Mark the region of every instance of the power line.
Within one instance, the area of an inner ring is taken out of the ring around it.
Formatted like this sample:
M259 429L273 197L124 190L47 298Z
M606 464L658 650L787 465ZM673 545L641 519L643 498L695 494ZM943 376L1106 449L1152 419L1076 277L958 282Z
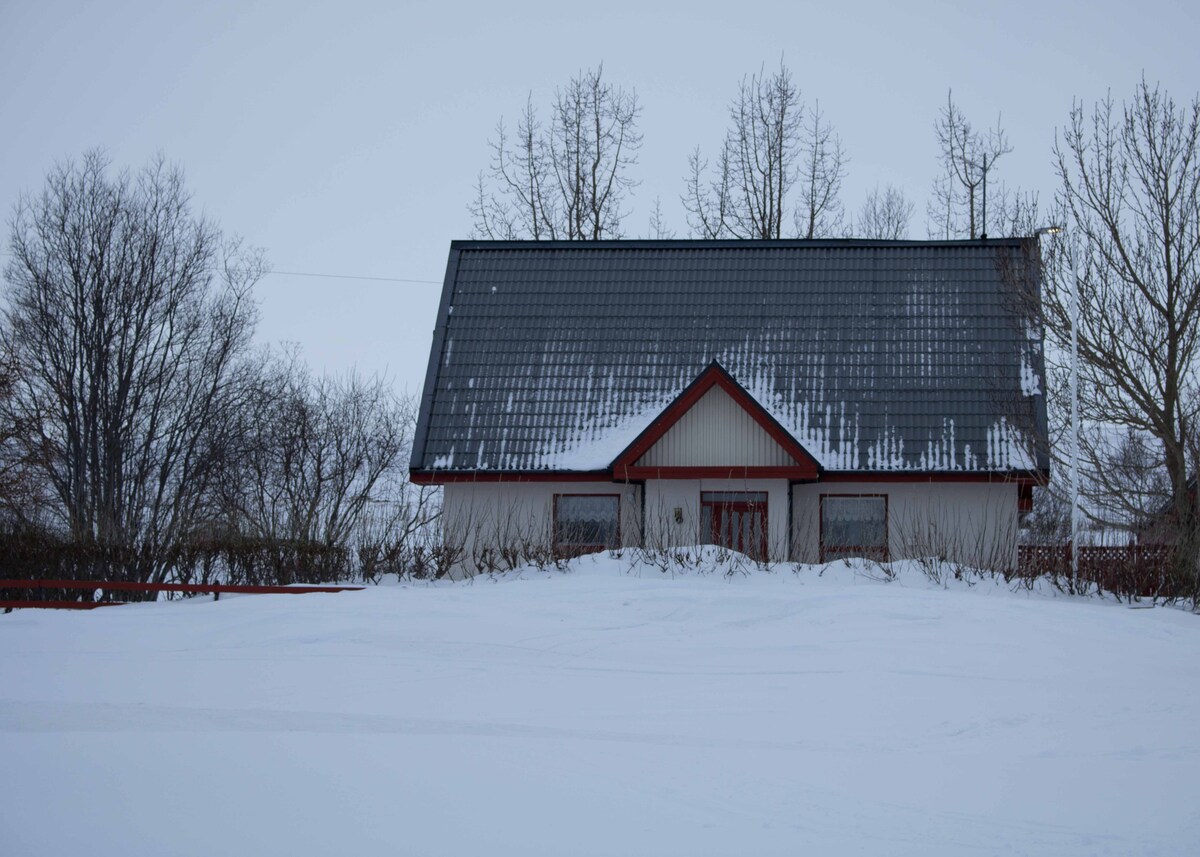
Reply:
M279 275L318 278L352 280L440 285L442 281L436 280L356 275L331 273L305 272L277 270L272 269L263 272L264 276L273 275ZM0 251L0 255L7 256L15 255L7 251Z
M338 274L274 270L264 271L265 275L282 275L321 278L391 282L432 284L440 284L441 281L418 279Z

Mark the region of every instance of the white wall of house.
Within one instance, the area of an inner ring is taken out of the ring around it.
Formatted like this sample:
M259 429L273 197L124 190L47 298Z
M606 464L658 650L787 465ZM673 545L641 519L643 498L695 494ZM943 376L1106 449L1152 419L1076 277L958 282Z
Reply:
M796 464L794 460L721 386L713 386L635 463L639 466L662 467L691 466L787 466Z
M552 544L554 498L556 494L620 495L620 535L623 546L639 545L641 538L639 485L598 482L485 482L451 483L444 486L443 503L443 526L448 540L463 547L465 556L460 564L462 574L474 574L477 564L473 558L484 548L527 543L548 546Z
M696 480L646 480L646 543L648 547L668 547L707 543L711 538L704 532L701 516L701 494L708 491L729 492L767 492L768 557L775 562L787 560L788 482L783 479L700 479Z
M887 546L890 559L942 556L977 567L1000 568L1015 565L1018 517L1018 489L1015 482L840 482L808 483L792 485L789 522L789 482L785 479L648 479L644 485L645 546L652 548L699 545L712 539L701 506L703 492L761 492L767 495L767 556L773 561L819 562L821 557L821 495L881 495L887 497ZM459 573L470 574L484 567L483 551L523 545L549 547L553 544L555 496L564 494L619 495L620 543L629 548L643 543L643 487L633 484L602 482L478 482L446 484L444 495L444 525L448 538L464 548ZM795 464L790 455L723 389L714 386L641 457L637 464L652 467L768 467Z
M701 494L706 491L767 493L768 556L773 561L819 562L820 558L820 495L883 495L887 497L889 558L894 559L942 556L974 566L998 568L1015 563L1018 516L1017 485L1010 482L831 482L792 485L792 529L790 555L788 537L788 482L782 479L700 479L692 480L648 480L645 484L646 545L651 548L692 545L709 541L701 517ZM617 494L620 498L620 535L622 546L631 547L641 544L642 505L639 485L596 482L478 482L446 484L444 492L444 523L448 537L462 544L464 551L458 574L467 576L478 570L477 553L485 548L524 542L549 546L553 538L553 506L555 494Z
M793 559L802 562L818 562L820 555L820 495L825 494L885 495L888 499L888 542L890 559L899 559L941 556L976 567L1001 568L1015 564L1018 522L1018 488L1015 482L835 482L799 484L793 487Z

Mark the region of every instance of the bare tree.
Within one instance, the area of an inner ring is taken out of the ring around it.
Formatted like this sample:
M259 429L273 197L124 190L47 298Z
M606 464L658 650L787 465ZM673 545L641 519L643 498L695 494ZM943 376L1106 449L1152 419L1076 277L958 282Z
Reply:
M1169 508L1179 536L1173 567L1185 579L1196 582L1197 522L1196 499L1188 481L1196 470L1200 416L1197 351L1200 341L1200 97L1181 107L1169 95L1143 81L1130 101L1117 106L1109 95L1089 112L1076 103L1054 150L1061 187L1057 202L1068 215L1067 232L1053 243L1047 261L1049 286L1041 304L1042 318L1060 361L1058 378L1066 375L1073 326L1078 333L1080 414L1085 430L1081 449L1096 507L1114 513L1117 505L1134 518L1144 513L1144 492L1130 489L1131 484L1152 492L1159 469L1169 487ZM1077 323L1072 294L1078 293Z
M543 239L594 240L620 237L626 196L637 184L630 174L643 139L636 127L640 109L635 91L627 91L604 81L603 66L580 73L555 94L549 127L542 126L530 98L518 122L515 135L510 137L502 119L497 127L495 140L490 142L493 156L489 170L479 175L471 207L476 236L492 239Z
M840 141L817 107L808 112L807 121L801 95L787 68L783 65L769 77L763 72L743 78L730 108L730 125L715 164L710 165L697 148L690 156L686 192L682 200L689 214L689 223L694 235L704 238L778 239L787 235L789 218L795 235L811 238L832 235L840 223L840 186L845 174L845 159Z
M1080 487L1087 499L1087 517L1104 529L1136 532L1159 523L1154 520L1160 513L1171 509L1172 489L1159 444L1146 433L1128 428L1115 429L1110 425L1091 424L1084 427L1081 437L1081 454L1084 461L1090 463L1087 484Z
M27 523L39 513L42 503L41 491L42 483L30 458L26 445L22 441L27 430L15 413L13 403L21 370L17 357L6 349L0 352L0 509L11 522Z
M1069 490L1060 485L1052 483L1045 486L1038 486L1033 489L1032 508L1023 520L1021 538L1023 544L1038 545L1062 545L1069 541L1071 533L1070 515L1071 509Z
M943 175L935 179L932 184L929 198L926 205L927 232L929 239L951 239L962 235L961 221L956 203L957 191L950 177Z
M391 468L380 482L373 502L365 508L358 522L358 530L353 539L359 562L359 570L364 578L375 580L385 573L393 572L399 575L416 573L421 562L421 553L428 550L428 541L437 536L437 524L442 514L442 496L440 487L425 485L414 485L407 479L407 451L400 456L398 465ZM415 410L408 409L414 416L407 426L407 436L410 442L415 422Z
M6 271L10 287L0 337L7 352L21 355L21 368L6 410L9 419L22 426L20 441L26 459L35 463L54 502L50 512L74 542L120 548L121 563L99 571L141 581L163 579L178 539L200 518L233 415L240 407L237 369L257 321L249 289L265 269L261 254L224 239L215 224L194 215L181 171L159 158L135 174L110 175L108 157L91 151L79 163L65 162L51 171L40 195L20 198L11 224L11 260Z
M899 188L889 185L881 192L878 185L869 193L861 209L854 228L855 237L882 240L900 240L908 237L908 228L913 209L913 205Z
M1018 189L1011 189L1004 183L998 183L995 193L990 195L988 220L995 234L1010 236L1025 236L1032 235L1048 222L1052 223L1062 221L1055 212L1044 213L1040 208L1038 192L1025 192Z
M928 210L930 237L952 238L957 237L977 238L988 226L982 222L981 202L982 186L996 161L1012 150L998 119L996 127L983 132L976 131L952 99L952 93L948 92L947 103L935 124L943 173L934 183Z
M647 237L654 240L666 240L675 238L675 232L669 228L666 224L661 205L661 198L656 197L653 209L652 209L649 222L649 233Z
M804 124L799 186L800 202L795 215L797 236L809 239L832 236L841 230L843 211L840 196L841 184L846 174L846 160L841 141L823 115L818 101L809 111Z
M317 545L347 563L362 541L371 541L372 561L377 564L391 542L427 522L432 506L430 489L415 489L407 483L405 467L416 413L412 401L398 399L383 379L314 377L294 351L264 360L254 378L257 407L242 414L244 447L229 462L220 486L225 519L234 532L273 542Z

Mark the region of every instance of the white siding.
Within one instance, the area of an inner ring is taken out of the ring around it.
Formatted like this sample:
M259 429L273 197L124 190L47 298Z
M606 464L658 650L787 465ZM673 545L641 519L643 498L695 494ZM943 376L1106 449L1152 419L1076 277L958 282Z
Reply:
M620 494L620 539L623 546L635 546L641 542L641 506L638 486L632 484L597 482L476 482L446 484L443 497L443 526L448 542L464 550L456 576L469 576L478 571L480 553L483 549L524 545L550 547L553 536L553 499L555 494Z
M793 485L791 559L800 562L819 562L819 499L821 494L880 494L888 496L889 553L892 559L944 556L971 566L999 569L1015 563L1017 527L1017 487L1015 483L954 483L830 482ZM476 554L484 547L522 542L551 544L553 498L555 494L620 494L621 544L634 547L641 542L642 506L639 486L618 483L586 482L538 483L453 483L445 486L443 522L448 536L465 550L456 576L474 574ZM652 548L692 545L706 541L700 522L701 491L768 492L768 553L774 562L788 559L788 482L783 479L741 479L651 480L645 483L645 543Z
M796 462L726 391L714 385L637 462L637 466L664 467L693 466L794 466Z
M788 482L784 479L740 479L659 480L653 479L646 482L645 526L647 547L654 548L689 546L708 542L708 536L702 532L700 500L702 491L738 492L767 492L768 557L775 562L787 560ZM675 509L679 509L679 521L675 516Z
M1017 484L1010 482L911 482L827 482L795 485L793 489L794 528L793 535L793 557L796 561L814 563L819 561L820 494L852 494L885 495L888 499L888 537L890 558L894 560L944 557L973 567L1001 569L1015 565L1018 521Z

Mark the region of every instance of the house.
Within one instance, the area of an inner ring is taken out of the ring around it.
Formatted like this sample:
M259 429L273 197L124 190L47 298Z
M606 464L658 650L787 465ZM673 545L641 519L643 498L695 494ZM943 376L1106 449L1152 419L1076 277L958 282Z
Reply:
M761 558L817 562L855 554L883 559L936 554L994 567L1015 562L1017 521L1049 469L1042 336L1023 308L1038 288L1035 238L964 241L756 241L452 242L410 463L413 482L443 486L446 533L463 541L465 572L482 553L516 544L541 544L568 553L618 546L718 543Z

